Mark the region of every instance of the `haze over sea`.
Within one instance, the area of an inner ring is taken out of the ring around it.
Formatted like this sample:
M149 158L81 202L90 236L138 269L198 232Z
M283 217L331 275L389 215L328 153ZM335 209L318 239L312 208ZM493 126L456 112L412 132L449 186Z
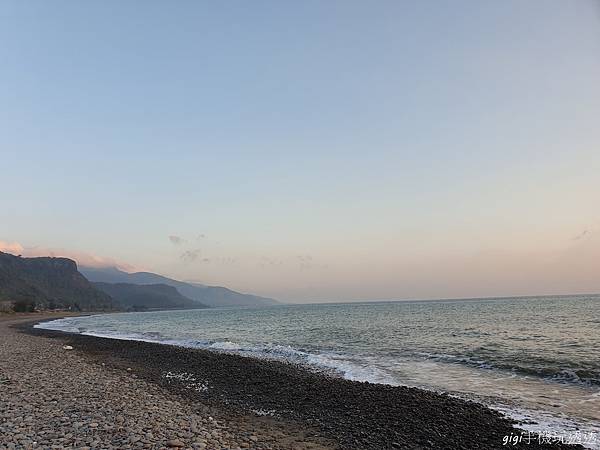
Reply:
M133 339L236 353L252 357L279 359L334 373L355 380L421 387L477 400L528 422L523 426L531 430L600 431L600 299L598 295L426 301L287 305L247 309L216 309L113 314L62 319L37 325L44 328L122 339Z

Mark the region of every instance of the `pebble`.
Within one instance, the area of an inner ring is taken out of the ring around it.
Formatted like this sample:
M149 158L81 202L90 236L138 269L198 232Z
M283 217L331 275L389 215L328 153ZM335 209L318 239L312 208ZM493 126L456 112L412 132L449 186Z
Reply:
M297 445L297 430L291 428L281 437L274 436L281 428L251 418L234 416L223 409L217 418L199 411L215 411L214 407L190 401L175 395L157 384L133 377L134 367L125 366L115 367L105 356L100 362L81 352L64 351L73 349L68 337L51 338L23 333L9 326L16 322L0 316L0 428L0 450L37 448L52 449L78 448L82 450L103 449L111 450L148 448L157 450L166 448L203 450L249 448L242 443L257 430L273 439L269 444L252 446L258 449L310 449L309 443ZM327 449L332 447L320 446L311 448ZM79 349L84 349L85 345L75 345Z

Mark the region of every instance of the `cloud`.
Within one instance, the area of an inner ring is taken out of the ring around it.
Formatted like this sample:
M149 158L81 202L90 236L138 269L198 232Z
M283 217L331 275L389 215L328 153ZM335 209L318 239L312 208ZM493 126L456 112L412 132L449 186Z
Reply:
M571 239L575 241L577 240L580 240L589 235L590 233L591 232L587 229L585 229L585 230L576 236Z
M257 264L259 266L257 267L265 268L269 267L280 266L284 264L282 260L268 257L266 256L262 256Z
M17 255L18 254L22 254L24 249L19 243L15 242L10 242L0 241L0 251Z
M171 243L175 245L179 245L185 242L185 241L182 237L174 235L173 235L168 236L168 237Z
M299 262L300 270L309 270L313 268L314 267L312 255L298 255L297 258Z
M103 257L89 253L58 248L47 248L38 246L26 247L17 242L10 242L0 241L0 251L22 256L27 257L63 257L71 259L77 262L78 266L83 267L99 268L116 267L127 272L132 272L138 270L130 264L120 262L112 258Z
M236 258L232 257L216 257L218 258L213 258L212 261L223 265L227 265L236 264L237 260Z
M188 263L195 262L193 261L197 260L200 255L201 251L200 249L196 249L192 250L187 250L180 255L180 259L185 262Z

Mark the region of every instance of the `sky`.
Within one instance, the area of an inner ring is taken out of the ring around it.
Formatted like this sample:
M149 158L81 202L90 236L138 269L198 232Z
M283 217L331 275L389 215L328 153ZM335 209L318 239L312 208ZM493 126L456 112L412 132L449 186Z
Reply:
M29 256L52 254L75 258L80 265L117 266L130 271L143 270L295 302L383 299L417 299L600 292L600 2L594 0L484 1L227 1L115 1L89 2L1 1L0 13L0 249Z

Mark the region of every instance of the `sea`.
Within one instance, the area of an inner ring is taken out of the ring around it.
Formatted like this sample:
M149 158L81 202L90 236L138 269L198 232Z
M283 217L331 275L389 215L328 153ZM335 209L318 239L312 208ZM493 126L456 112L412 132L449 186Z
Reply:
M255 308L228 308L107 314L62 319L41 323L36 327L117 339L138 340L286 361L353 380L423 388L483 403L521 422L521 428L537 433L569 436L586 435L585 446L600 449L600 295L577 295L457 300L411 301L283 305Z

